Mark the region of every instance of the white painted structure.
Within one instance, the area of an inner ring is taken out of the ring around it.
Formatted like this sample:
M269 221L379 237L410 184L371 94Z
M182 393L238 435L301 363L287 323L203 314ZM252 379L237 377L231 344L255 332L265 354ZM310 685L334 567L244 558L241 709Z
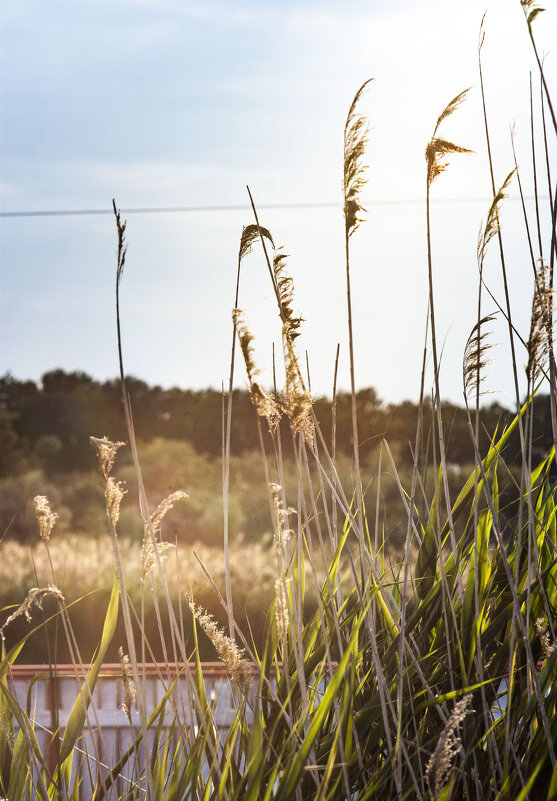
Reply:
M78 743L74 753L74 776L78 770L81 777L80 800L89 801L98 774L89 772L98 767L98 773L104 776L132 744L141 730L137 708L132 709L131 723L121 706L124 695L124 689L120 664L107 664L102 667L88 710L84 736ZM88 666L80 670L72 665L57 666L55 671L44 665L12 666L8 679L8 685L31 720L42 752L50 755L52 769L56 763L56 740L53 735L57 728L61 738L72 708L83 685ZM187 742L188 734L197 733L197 719L190 689L195 666L146 664L140 666L147 717L162 699L170 686L175 682L167 702L164 723L165 732L176 741ZM234 689L221 663L203 663L202 668L207 697L213 709L215 726L224 737L235 715ZM144 751L141 745L136 756L132 755L107 798L118 798L141 773ZM155 734L153 730L149 734L149 749L150 753Z

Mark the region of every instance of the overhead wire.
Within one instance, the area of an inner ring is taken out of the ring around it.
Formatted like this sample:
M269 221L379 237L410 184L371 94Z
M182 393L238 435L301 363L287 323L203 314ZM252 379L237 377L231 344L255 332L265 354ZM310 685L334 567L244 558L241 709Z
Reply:
M236 204L234 205L174 206L120 208L121 213L126 215L135 214L158 214L204 212L250 211L252 206L245 204ZM105 208L89 209L56 209L0 211L0 217L5 218L39 217L86 216L113 215L112 205ZM337 201L325 201L323 202L300 202L259 204L258 209L267 210L312 209L341 207L341 203ZM421 199L385 199L365 202L366 207L396 205L422 205L426 201ZM434 202L442 204L479 203L490 202L491 198L465 197L463 198L439 198ZM509 200L518 200L518 197L510 197ZM524 199L532 200L533 196Z

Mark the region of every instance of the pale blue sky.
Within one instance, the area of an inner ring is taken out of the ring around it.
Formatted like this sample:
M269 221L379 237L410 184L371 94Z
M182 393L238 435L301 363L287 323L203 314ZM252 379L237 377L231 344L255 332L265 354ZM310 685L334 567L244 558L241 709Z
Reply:
M299 348L308 350L314 391L330 393L337 341L341 343L339 386L348 387L341 199L342 133L346 112L355 91L368 76L377 79L361 105L370 117L368 221L353 237L353 281L358 385L373 385L388 402L417 397L427 301L423 153L438 114L455 94L472 85L468 100L442 132L476 153L458 158L434 188L433 229L439 336L445 340L442 392L448 399L461 400L461 359L465 340L475 321L477 231L489 205L490 188L483 135L477 65L477 40L486 1L408 0L404 2L196 2L172 0L21 1L3 7L0 23L0 200L2 212L109 208L113 196L122 208L245 205L248 182L259 205L338 202L339 208L261 209L261 221L285 247L296 288L296 306L306 320ZM219 386L227 376L237 247L242 225L252 221L248 210L128 215L128 262L121 291L127 371L152 383L190 387ZM117 375L113 298L115 234L110 216L0 217L1 279L0 371L35 379L52 368L81 369L99 379ZM519 1L493 0L487 12L484 63L498 183L513 168L508 126L515 121L524 190L531 192L528 144L528 80L534 62ZM246 262L241 302L254 333L265 380L270 381L271 346L280 333L263 262L257 253ZM517 326L527 336L532 282L517 201L509 199L503 217ZM557 41L556 13L554 8L534 23L550 82L557 77L552 43ZM513 403L506 346L497 349L487 385L501 403ZM497 260L487 265L490 284L499 292ZM502 327L493 337L504 344ZM245 384L239 364L237 385Z

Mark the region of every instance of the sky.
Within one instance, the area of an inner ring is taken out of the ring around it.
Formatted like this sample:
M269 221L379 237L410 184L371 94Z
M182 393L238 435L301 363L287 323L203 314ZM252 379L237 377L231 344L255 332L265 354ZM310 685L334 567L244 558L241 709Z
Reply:
M2 7L0 30L0 373L38 381L44 372L57 368L83 371L102 381L118 373L114 303L116 232L111 214L21 215L13 212L109 211L114 197L127 221L128 254L121 290L124 360L127 373L162 387L217 388L228 381L238 246L243 225L253 222L246 185L251 189L261 220L285 252L295 288L294 308L304 319L298 348L315 394L331 394L338 343L338 389L349 389L342 191L343 125L354 94L366 79L374 78L359 107L369 120L367 184L362 194L367 219L350 240L356 385L374 388L385 403L418 399L427 313L427 253L425 219L425 150L440 112L455 95L470 86L466 102L442 125L441 135L474 152L456 157L432 188L432 252L438 340L442 348L441 395L462 403L462 354L476 318L478 279L475 243L492 198L478 74L478 39L484 11L483 67L496 182L499 186L514 166L510 128L515 125L515 145L524 195L532 197L529 81L532 73L536 118L539 122L539 79L520 0L440 0L346 1L196 0L22 0ZM262 252L257 248L243 263L239 304L252 331L263 384L271 385L273 344L277 355L277 382L281 384L280 325ZM515 326L525 339L528 335L533 275L515 179L501 217ZM513 406L514 394L505 323L493 323L494 356L484 383L490 400ZM551 5L533 24L548 82L556 86L557 11ZM495 246L486 263L486 283L502 303L500 265ZM236 386L246 386L243 367L236 364ZM547 252L549 225L544 211L541 222ZM426 392L432 387L431 361L428 353ZM496 308L486 294L484 314ZM541 171L540 195L548 195ZM519 368L527 359L519 345ZM554 137L549 158L557 156ZM526 201L533 222L533 201Z

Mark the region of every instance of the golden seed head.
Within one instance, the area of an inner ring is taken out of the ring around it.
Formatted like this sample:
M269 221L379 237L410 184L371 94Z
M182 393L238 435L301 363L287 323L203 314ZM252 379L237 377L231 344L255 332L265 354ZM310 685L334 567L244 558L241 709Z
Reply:
M299 336L302 320L301 316L295 316L292 308L294 283L292 278L285 273L286 255L278 250L273 260L273 267L278 294L280 315L282 322L282 336L283 352L286 375L286 385L282 405L289 419L291 429L294 434L301 433L309 447L313 448L315 436L312 414L312 403L310 394L305 388L295 347L295 339Z
M345 226L346 234L349 238L358 227L363 218L358 214L364 209L360 202L360 194L366 183L365 173L367 166L363 160L367 143L369 130L367 120L364 115L357 113L357 106L362 96L371 83L371 79L365 82L360 88L353 99L347 116L344 133L344 162L343 181Z
M284 650L286 649L289 627L288 598L287 584L289 579L279 578L275 582L275 612L277 628L279 639Z
M151 516L151 523L154 533L158 534L161 529L162 522L167 513L171 510L176 502L183 499L187 499L189 496L183 490L179 490L172 493L160 503L156 510Z
M468 153L472 151L457 145L444 139L437 137L437 131L442 122L456 110L466 97L468 90L465 90L451 100L438 118L432 138L426 148L425 154L427 166L427 184L429 188L433 182L448 166L447 162L443 160L445 157L455 153Z
M58 515L51 510L49 501L46 496L38 495L34 497L35 512L39 526L39 532L41 537L45 543L48 543Z
M116 526L119 518L121 502L126 492L123 488L122 482L116 481L112 476L108 476L106 484L105 494L107 513L108 517L113 526Z
M121 442L112 442L105 436L102 438L90 437L90 442L96 448L100 469L103 476L107 481L112 468L117 452L125 443Z
M131 710L136 698L136 689L132 671L130 664L129 656L125 654L122 647L120 645L118 652L121 668L121 674L124 687L124 699L122 700L121 707L127 716L131 725Z
M234 326L235 326L243 356L249 383L252 384L256 375L260 372L255 363L252 344L253 340L253 336L248 328L244 318L243 312L240 308L235 308L232 313Z
M297 515L297 510L291 507L285 508L282 499L282 487L278 484L270 483L269 488L276 512L276 526L273 541L273 545L280 558L284 550L288 545L294 533L292 529L288 527L289 516L293 514Z
M264 391L257 382L253 381L250 386L250 397L258 415L258 416L266 418L270 433L275 433L281 418L281 413L278 405L275 399Z
M161 561L165 561L168 551L176 547L174 544L166 542L156 542L153 546L153 541L149 529L146 528L144 540L141 555L141 577L143 581L157 565L157 554Z
M188 599L188 604L197 621L213 645L219 657L226 666L232 678L245 695L249 694L253 676L251 663L245 659L243 650L239 649L235 642L220 629L213 617L203 608L195 605L192 599Z
M456 153L467 153L472 152L468 149L439 138L433 138L428 144L426 148L426 153L428 184L430 186L439 175L446 170L449 162L441 160L446 156Z
M240 343L250 387L250 397L258 416L266 418L270 432L275 433L279 422L281 414L275 399L266 393L255 379L260 372L255 363L252 344L253 338L245 322L242 310L235 308L233 312L233 320Z
M157 564L157 553L160 560L166 559L166 552L175 546L170 543L160 541L160 536L162 522L167 513L171 510L176 502L189 497L184 491L178 490L170 495L161 502L151 516L151 526L145 525L143 542L141 554L141 576L143 580ZM155 538L153 542L153 534Z
M44 599L48 597L52 597L56 599L61 607L65 607L65 598L59 589L55 586L50 584L42 588L34 587L29 590L26 598L22 604L9 616L0 629L2 636L5 628L15 619L23 614L29 623L32 619L31 610L33 603L42 611Z

